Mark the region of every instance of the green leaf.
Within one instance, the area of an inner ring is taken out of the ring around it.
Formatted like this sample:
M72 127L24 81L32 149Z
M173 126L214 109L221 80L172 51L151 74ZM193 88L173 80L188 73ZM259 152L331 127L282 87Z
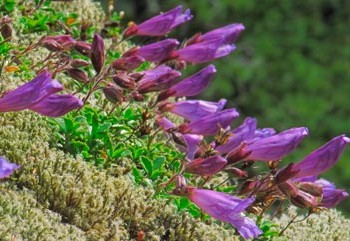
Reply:
M132 169L132 173L136 183L140 183L143 179L143 177L141 173L137 168L133 167Z
M150 177L152 175L153 167L152 163L149 159L149 158L142 156L141 158L141 162L144 168L147 172Z

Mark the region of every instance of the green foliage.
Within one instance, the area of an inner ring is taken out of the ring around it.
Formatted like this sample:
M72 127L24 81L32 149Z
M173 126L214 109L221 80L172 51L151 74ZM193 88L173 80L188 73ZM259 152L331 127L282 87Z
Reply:
M147 125L142 116L141 108L136 106L131 106L125 108L119 107L112 113L108 113L100 109L89 107L85 107L78 112L72 112L64 117L55 119L49 119L49 122L56 128L55 137L52 141L53 146L75 156L79 154L88 162L100 167L106 168L124 164L125 159L133 160L131 172L137 184L145 185L149 182L156 184L166 181L178 170L179 162L183 157L180 153L172 149L165 142L156 142L152 141L153 137L156 133L150 134L143 133L143 126Z
M14 0L2 0L2 2L0 4L0 12L3 11L7 14L8 14L14 11L16 5L16 1Z

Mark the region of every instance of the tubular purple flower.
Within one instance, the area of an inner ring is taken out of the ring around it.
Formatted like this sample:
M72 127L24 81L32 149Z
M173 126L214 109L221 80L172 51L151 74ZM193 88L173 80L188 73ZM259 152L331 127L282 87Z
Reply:
M141 93L145 93L155 91L160 91L169 88L174 85L177 81L177 77L181 76L181 73L167 66L163 65L156 67L155 69L149 70L143 72L144 76L142 78L138 83L138 91Z
M93 66L97 73L100 73L104 64L105 59L104 48L104 42L101 36L95 33L91 47L91 61Z
M226 166L227 162L223 157L219 156L210 156L212 157L204 158L198 158L186 164L185 168L185 172L195 174L202 176L211 176L215 174L220 171Z
M162 36L166 34L179 25L183 23L192 19L192 15L190 15L190 11L188 8L183 15L182 12L182 6L177 6L177 7L159 15L149 19L140 24L139 25L135 24L128 28L124 33L124 38L135 35L142 36Z
M218 132L219 128L226 128L230 126L231 122L239 116L239 113L235 110L237 109L231 108L233 109L227 109L220 112L214 113L206 116L202 118L187 124L183 124L179 126L179 131L182 133L187 133L203 135L214 135Z
M345 190L340 189L336 189L335 185L332 183L324 179L320 179L315 182L315 183L321 185L323 194L322 197L321 204L320 204L322 207L331 208L335 207L337 205L342 201L346 199L349 195Z
M75 109L79 108L83 106L83 102L75 97L75 96L67 94L60 95L56 94L51 94L53 95L48 96L38 103L30 107L29 109L34 111L40 114L51 117L58 117L64 115L74 109Z
M158 100L159 101L163 100L171 96L177 97L190 96L194 96L198 94L208 87L209 84L212 78L216 72L215 66L213 65L209 65L193 75L183 80L177 84L167 90L163 92L159 95Z
M166 131L170 129L175 127L175 124L170 121L170 120L166 118L161 116L157 116L156 119L156 124L164 130Z
M249 141L257 141L255 140L266 138L271 136L277 133L276 132L273 128L261 128L263 129L259 129L255 130L254 137Z
M179 44L179 42L175 39L164 39L166 40L159 41L151 44L145 45L135 50L134 54L140 56L146 60L149 61L158 63L162 61L167 58L170 54Z
M52 80L49 72L45 71L41 73L31 81L9 92L3 96L0 100L0 112L17 111L23 110L28 108L36 104L48 96L54 93L61 91L63 88L61 84L56 80Z
M160 105L160 110L163 111L168 111L180 116L190 121L195 121L204 117L210 114L212 114L222 110L227 101L226 99L222 99L218 102L211 102L199 100L193 100L181 101L173 103L167 103L161 106Z
M247 145L242 152L250 154L245 159L251 160L270 161L279 160L287 155L295 149L296 149L301 142L308 134L308 129L304 127L298 128L292 128L275 135L265 138L256 140L252 142L248 141Z
M213 40L215 41L199 43L190 45L178 50L173 51L171 54L171 58L174 58L188 62L197 64L199 63L203 63L211 61L215 59L223 57L229 54L236 49L235 45L223 44L218 41Z
M254 221L249 218L245 217L242 212L247 208L254 202L254 198L241 199L227 194L210 190L192 188L188 188L188 198L200 208L214 218L224 222L230 223L231 225L235 227L242 237L246 239L251 238L255 238L259 236L262 232L257 226Z
M186 155L189 160L193 160L194 158L195 153L200 143L203 139L203 137L202 135L188 134L184 134L183 137L186 144L186 149L183 151L185 151L187 155Z
M295 177L295 178L299 177L303 177L317 175L324 172L329 169L337 162L345 147L350 141L350 139L344 135L339 136L334 138L330 141L318 149L311 153L300 162L295 165L300 171Z
M9 177L16 169L20 168L20 166L16 164L12 163L10 163L4 158L0 156L0 179Z
M257 120L254 118L247 117L249 118L246 118L243 124L232 131L231 130L230 136L227 141L227 142L223 144L216 147L215 149L218 153L223 154L230 152L239 147L242 142L253 137L255 133L257 125Z
M197 38L197 42L209 42L214 40L219 41L223 44L231 44L236 41L241 32L245 29L244 28L243 24L239 23L234 23L236 24L232 24L216 29L215 29L202 35Z

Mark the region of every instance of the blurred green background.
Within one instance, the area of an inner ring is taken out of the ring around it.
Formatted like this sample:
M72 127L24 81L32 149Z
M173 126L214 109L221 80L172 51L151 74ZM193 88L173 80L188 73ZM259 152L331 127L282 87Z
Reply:
M195 17L191 22L178 28L171 36L181 39L187 38L197 32L203 32L235 22L243 23L246 29L237 42L238 50L226 58L214 62L218 70L212 86L202 97L208 100L217 100L222 97L229 99L229 106L238 108L242 116L253 116L258 118L260 127L273 127L279 131L296 126L307 126L310 132L309 136L298 150L289 157L287 161L298 161L311 151L337 135L344 133L350 136L350 100L348 96L350 92L350 0L344 0L267 0L263 1L253 0L181 0L115 0L115 11L125 11L125 25L129 19L138 23L152 16L181 4L186 8L190 8ZM350 148L349 146L337 165L322 176L350 192ZM350 218L350 198L342 203L341 207ZM101 0L103 4L107 6L107 0Z

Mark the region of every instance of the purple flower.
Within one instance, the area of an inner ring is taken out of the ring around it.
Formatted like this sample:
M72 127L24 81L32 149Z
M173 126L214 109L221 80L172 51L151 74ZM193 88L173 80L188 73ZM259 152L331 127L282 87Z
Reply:
M198 63L203 63L211 61L215 59L223 57L229 54L236 49L235 45L225 44L224 45L219 41L213 40L213 41L194 44L190 45L178 50L172 52L170 57L188 62L197 64Z
M7 162L3 157L0 157L0 178L6 178L10 176L13 172L15 170L19 168L20 167L19 165Z
M224 222L230 223L231 225L235 227L242 237L246 239L251 238L255 238L259 236L262 232L257 226L254 221L249 218L245 217L242 212L247 208L254 202L254 198L241 199L227 194L209 190L192 188L188 188L188 198L200 208L214 218Z
M224 99L222 99L218 102L211 102L199 100L193 100L181 101L173 103L167 103L160 106L160 110L163 111L168 111L180 116L190 121L195 121L204 117L210 114L212 114L222 110L227 101Z
M170 129L175 127L175 124L170 121L170 120L166 118L161 116L157 116L156 118L156 122L158 126L162 128L162 129L166 131Z
M224 144L220 145L218 145L215 149L218 153L223 154L233 151L238 147L239 147L242 142L253 137L255 133L257 125L257 120L254 118L247 117L249 118L246 118L243 124L237 128L230 132L230 135L228 139Z
M225 128L229 127L232 121L239 116L239 113L235 110L237 109L231 108L233 109L227 109L223 111L211 114L190 123L183 124L179 126L179 131L182 133L187 133L203 135L215 135L218 131L221 128Z
M245 29L244 28L243 24L239 23L234 23L236 24L231 24L211 31L199 36L200 37L196 38L196 42L206 42L215 41L213 40L219 41L223 44L231 44L236 41L241 32Z
M100 73L104 64L105 59L104 48L104 42L101 36L95 33L91 47L91 61L93 66L97 73Z
M50 72L44 71L36 77L31 81L9 92L3 96L0 100L0 112L17 111L23 110L29 108L34 105L38 103L48 96L54 93L61 91L63 88L61 84L56 80L52 80Z
M181 74L181 73L175 70L174 70L167 66L163 65L156 67L155 69L149 70L143 72L144 76L142 78L138 83L138 90L140 93L144 93L163 90L169 88L175 84L177 80L177 79Z
M162 36L166 34L179 25L185 22L191 20L192 16L189 9L186 10L184 14L182 14L182 6L177 6L177 7L159 15L149 19L138 25L135 24L128 28L124 33L124 37L127 37L135 35L142 36Z
M134 55L136 55L140 56L146 60L149 61L158 63L162 61L168 57L171 51L173 51L179 44L179 42L175 39L164 39L166 40L159 41L151 44L145 45L135 50Z
M202 158L198 158L186 164L185 168L185 172L190 173L197 174L201 176L211 176L215 174L220 171L226 166L227 162L223 157L219 156L210 156L212 157Z
M213 65L209 65L193 75L183 80L177 84L165 91L159 94L158 101L161 101L171 96L177 97L190 96L194 96L198 94L208 87L209 84L216 71L215 66Z
M40 114L51 117L58 117L64 115L74 109L75 109L79 108L83 106L83 102L79 99L72 95L66 94L59 95L57 94L53 94L49 96L48 96L38 103L28 108Z
M300 177L304 177L317 175L324 172L333 166L337 162L345 147L350 141L350 139L344 135L339 136L334 138L323 146L316 150L311 153L300 162L295 165L296 168L301 170L296 174L295 178Z
M324 179L320 179L315 182L315 183L320 185L322 188L322 194L321 206L328 208L332 208L339 204L342 201L346 199L349 195L345 190L340 189L336 189L335 185L332 183Z
M296 149L301 142L308 134L308 129L304 127L298 128L292 128L275 135L266 138L260 139L253 141L247 141L247 145L242 152L249 154L245 159L254 160L268 161L273 160L279 160L287 155L295 149Z
M189 160L193 160L194 158L195 153L199 145L203 139L203 137L202 135L188 134L184 134L183 137L184 141L186 145L186 147L184 151L187 155L186 156ZM179 149L181 150L180 147Z

